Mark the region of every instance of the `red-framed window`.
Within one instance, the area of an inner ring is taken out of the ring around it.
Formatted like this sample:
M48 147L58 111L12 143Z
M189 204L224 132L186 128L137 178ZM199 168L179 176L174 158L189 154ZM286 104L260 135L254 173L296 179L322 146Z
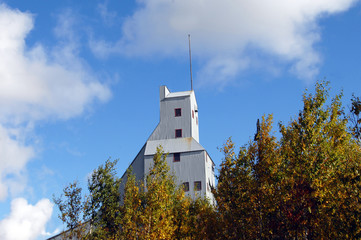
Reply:
M194 110L192 110L192 117L194 120Z
M183 190L186 192L190 191L189 190L189 182L184 182L183 185Z
M180 162L180 153L174 153L173 156L173 162Z
M182 136L182 129L176 129L175 132L175 137L177 138L181 138Z
M201 191L202 189L201 181L195 181L194 184L194 190L197 191Z
M175 117L179 117L182 116L182 109L180 108L176 108L174 109L175 113Z

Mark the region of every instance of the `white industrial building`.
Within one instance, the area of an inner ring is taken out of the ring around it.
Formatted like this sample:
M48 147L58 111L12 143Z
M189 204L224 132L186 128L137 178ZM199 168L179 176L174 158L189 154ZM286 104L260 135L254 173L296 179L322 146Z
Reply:
M188 91L171 93L166 86L160 86L160 122L130 165L138 181L143 181L153 162L153 157L158 146L162 146L165 153L168 153L166 161L170 167L170 171L175 175L179 185L183 185L186 194L193 198L205 196L214 204L214 198L211 192L211 186L215 186L214 163L206 151L199 143L198 109L195 97L194 91ZM126 172L122 178L120 193L123 194L126 180ZM64 239L64 232L48 239L53 240Z
M142 181L148 172L150 167L153 162L153 157L158 146L162 146L165 153L169 153L166 159L171 171L176 177L179 185L182 184L186 194L194 198L197 196L206 196L213 204L214 200L211 190L211 186L215 186L214 164L207 152L199 143L199 135L198 108L195 96L194 91L175 92L171 93L166 86L160 86L160 122L142 148L131 164L132 168L137 180ZM124 185L126 181L126 173L122 178L122 185L120 191L124 193Z

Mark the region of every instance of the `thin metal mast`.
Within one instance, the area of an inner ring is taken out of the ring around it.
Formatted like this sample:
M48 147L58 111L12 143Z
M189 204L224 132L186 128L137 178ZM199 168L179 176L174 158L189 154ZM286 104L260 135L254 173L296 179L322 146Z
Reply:
M189 46L189 50L190 66L190 70L191 86L191 90L193 90L193 86L192 71L192 66L191 51L191 47L190 34L188 34Z

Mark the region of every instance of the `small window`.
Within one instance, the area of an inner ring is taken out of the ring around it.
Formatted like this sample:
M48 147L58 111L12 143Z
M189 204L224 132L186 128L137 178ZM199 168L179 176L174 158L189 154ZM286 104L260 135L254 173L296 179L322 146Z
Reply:
M180 162L180 153L174 153L173 156L173 161L176 162Z
M186 192L190 191L189 190L189 182L184 182L183 185L183 190Z
M198 126L198 117L196 117L196 123Z
M201 186L201 181L195 181L194 183L194 187L195 191L201 191L202 187Z
M180 117L182 114L181 108L176 108L175 111L175 117Z
M177 138L181 138L182 136L182 129L176 129L175 132L175 137Z
M192 110L192 117L194 120L194 110Z

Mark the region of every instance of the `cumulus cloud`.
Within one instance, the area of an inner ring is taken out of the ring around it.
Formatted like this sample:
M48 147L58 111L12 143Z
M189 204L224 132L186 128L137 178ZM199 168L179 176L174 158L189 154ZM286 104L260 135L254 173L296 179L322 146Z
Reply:
M4 5L0 5L0 24L2 28L0 36L0 122L18 122L39 120L50 117L67 118L80 114L88 104L97 99L103 101L108 99L110 94L109 89L95 78L72 51L73 47L67 48L59 48L48 54L40 44L33 48L28 48L25 43L26 36L33 27L33 19L31 14L10 9ZM62 26L57 31L61 33L65 31L66 27Z
M34 156L34 150L30 147L25 145L22 140L22 137L18 135L19 133L10 130L5 128L0 125L0 190L0 200L3 200L7 197L9 189L13 193L21 192L25 186L25 182L24 175L23 171L28 160Z
M95 101L107 101L111 94L108 86L102 83L78 55L79 49L79 40L72 28L76 22L69 10L58 15L58 26L53 30L57 40L52 47L45 47L39 43L29 47L26 43L26 37L33 28L34 24L34 16L30 13L13 9L4 4L0 4L0 24L1 28L0 35L0 201L6 199L10 192L13 197L23 191L27 183L26 165L36 154L34 143L27 141L30 127L30 134L38 121L49 119L67 119L82 114L87 107ZM0 239L33 239L41 234L46 236L45 225L52 213L52 205L48 199L43 199L35 205L28 204L25 199L19 198L12 201L10 216L0 221Z
M11 206L11 213L7 217L0 221L0 239L5 240L28 240L35 239L40 235L46 236L45 226L47 222L50 218L52 214L53 208L53 204L47 199L43 199L34 205L29 204L25 199L21 198L17 198L12 201Z
M176 55L183 51L186 44L186 37L189 32L192 36L192 43L193 55L203 60L205 67L202 71L215 71L223 64L217 64L218 59L226 59L230 66L225 66L219 74L225 73L221 79L231 77L233 73L229 74L229 69L236 73L243 69L243 63L247 57L247 50L252 49L260 50L265 54L273 56L292 65L292 71L301 78L308 79L314 77L317 73L321 58L313 46L321 39L318 20L322 17L341 12L350 8L358 0L283 0L263 1L241 0L146 0L138 0L139 8L124 23L122 27L123 36L117 43L111 44L104 41L92 41L91 44L94 48L94 52L102 56L115 52L132 56L140 56L152 54ZM214 69L210 70L212 64Z
M30 47L26 45L26 38L33 27L34 18L31 14L12 9L4 4L0 4L0 24L1 28L0 35L0 201L6 198L8 190L21 189L26 181L24 174L26 164L34 155L34 147L25 144L26 132L22 131L22 125L32 124L37 121L47 119L67 119L83 113L86 107L96 100L105 101L110 97L110 91L108 87L101 83L77 55L76 35L71 32L73 21L68 12L59 16L59 24L55 29L55 33L59 40L59 44L51 50L46 51L44 47L40 44ZM12 134L10 129L17 129L18 134Z

